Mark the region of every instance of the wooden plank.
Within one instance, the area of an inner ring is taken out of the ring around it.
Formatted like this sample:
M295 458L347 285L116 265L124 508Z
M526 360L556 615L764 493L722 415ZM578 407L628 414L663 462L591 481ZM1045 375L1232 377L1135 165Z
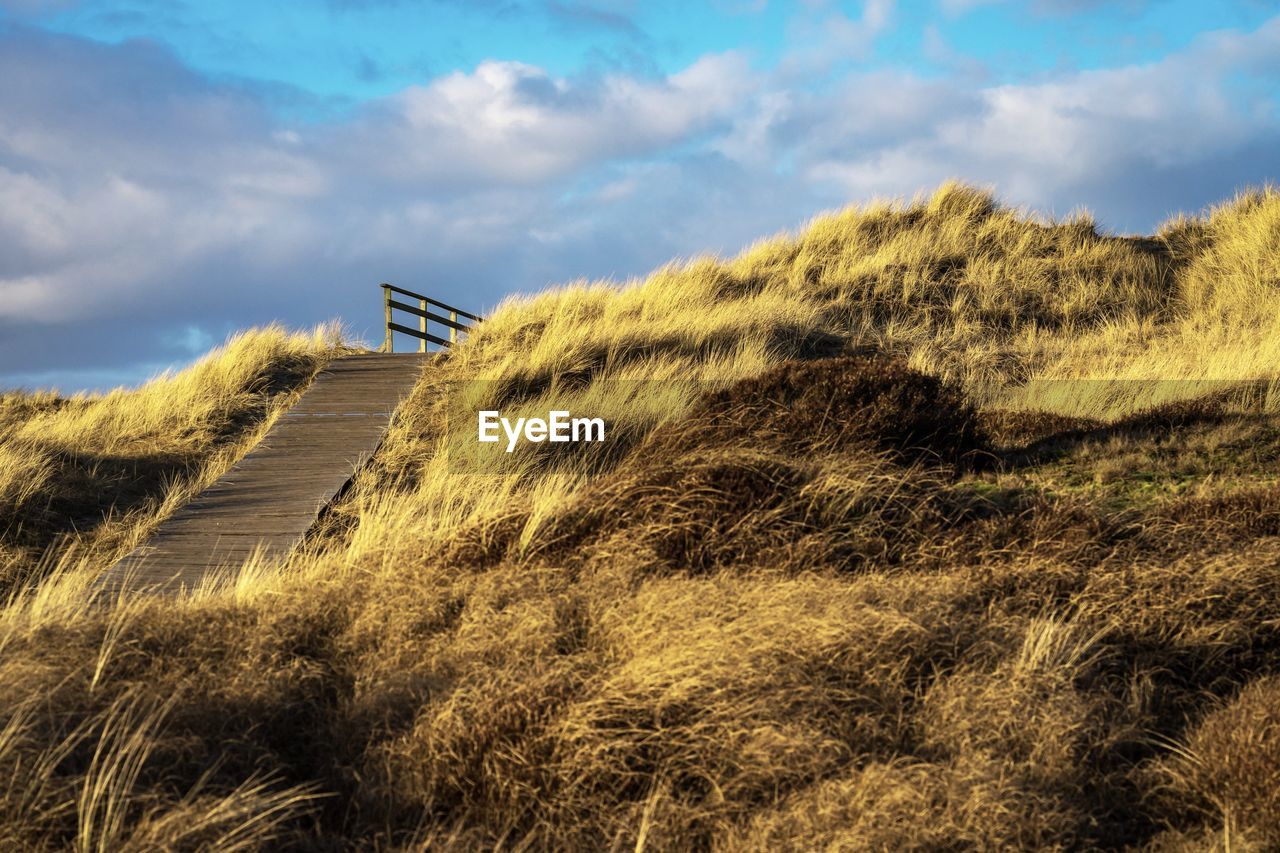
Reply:
M323 445L349 441L349 437L355 435L379 435L384 432L389 421L389 417L352 419L339 416L310 416L306 418L280 419L271 429L271 439L272 443L304 442Z
M323 477L317 476L294 479L287 482L271 483L250 482L249 472L230 472L225 476L245 477L241 483L221 482L200 495L202 501L226 501L231 500L246 506L269 503L274 504L290 496L304 497L314 495L322 498L321 492L327 489L340 487L350 477L344 470L326 472ZM290 471L259 469L252 479L259 480L265 475L282 476L293 476ZM343 468L355 468L354 461L343 457L336 460L339 464L348 462ZM282 462L288 460L282 456Z
M138 556L144 558L170 554L185 554L202 559L206 556L228 553L247 554L257 549L270 550L282 546L290 546L299 538L299 534L287 532L264 533L249 535L222 534L218 535L199 534L194 532L189 535L170 535L158 537L145 546Z
M285 557L300 544L320 513L378 447L400 402L412 390L427 360L420 354L369 354L343 357L331 362L313 381L296 405L273 425L256 448L158 527L154 534L105 572L96 585L100 594L113 595L128 591L176 595L211 578L232 576L249 556L259 552L270 561Z

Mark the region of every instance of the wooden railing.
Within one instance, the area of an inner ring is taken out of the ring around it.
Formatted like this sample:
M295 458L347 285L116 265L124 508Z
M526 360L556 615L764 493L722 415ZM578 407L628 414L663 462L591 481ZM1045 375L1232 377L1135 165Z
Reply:
M393 353L393 333L398 332L417 338L419 342L418 352L426 352L428 343L433 343L443 347L450 347L456 344L458 331L469 332L475 323L480 322L483 318L412 291L383 282L385 318L385 337L383 352ZM417 329L393 321L393 312L397 310L416 316L419 320ZM428 333L428 321L440 324L449 329L448 339ZM393 293L417 300L417 306L395 299ZM431 307L447 314L432 312Z

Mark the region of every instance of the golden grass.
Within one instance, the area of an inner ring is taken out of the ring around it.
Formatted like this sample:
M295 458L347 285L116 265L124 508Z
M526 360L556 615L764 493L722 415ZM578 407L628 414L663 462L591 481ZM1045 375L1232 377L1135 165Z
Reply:
M322 364L343 348L337 327L321 327L308 334L293 334L276 325L237 336L183 372L163 374L136 390L117 389L103 395L60 398L48 393L0 395L0 592L7 594L73 553L90 565L101 566L129 550L161 520L214 480L250 448Z
M0 542L13 597L0 614L1 839L6 847L167 848L753 849L1269 848L1277 844L1275 676L1280 667L1280 432L1275 403L1280 196L1266 188L1141 240L1103 235L1087 216L1043 222L963 185L946 185L928 198L855 207L733 257L671 264L639 282L580 284L506 302L412 393L378 455L301 551L279 566L252 560L237 577L185 599L89 605L87 586L103 567L246 450L341 343L272 329L247 334L194 369L92 400L6 394L0 406ZM605 416L617 440L599 454L552 452L547 444L477 455L457 412L484 403L518 416L560 408ZM103 484L118 507L103 520Z

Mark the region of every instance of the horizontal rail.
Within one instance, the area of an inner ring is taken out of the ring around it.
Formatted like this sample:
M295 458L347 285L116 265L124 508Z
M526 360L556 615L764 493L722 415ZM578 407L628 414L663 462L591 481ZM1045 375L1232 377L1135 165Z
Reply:
M423 301L438 308L458 315L477 322L483 321L483 317L475 315L426 296L388 283L381 283L382 288Z
M396 323L391 322L387 324L388 330L403 333L428 342L443 346L450 346L451 342L447 339L438 337L416 329Z
M457 322L447 317L395 300L390 300L389 304L394 309L409 313L460 331L470 331L473 326Z

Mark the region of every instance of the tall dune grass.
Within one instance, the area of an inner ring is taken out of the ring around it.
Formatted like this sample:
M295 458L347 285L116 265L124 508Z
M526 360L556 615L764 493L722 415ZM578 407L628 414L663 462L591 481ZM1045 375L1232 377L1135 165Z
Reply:
M22 582L0 616L0 776L9 781L0 839L35 848L243 847L648 850L1166 848L1280 844L1274 793L1280 746L1271 700L1280 659L1280 494L1272 335L1280 196L1266 188L1137 240L1106 235L1084 214L1054 222L1002 207L989 193L953 183L926 198L857 207L752 246L736 258L673 262L640 282L579 284L505 302L406 400L380 452L298 552L280 565L251 560L238 577L182 600L127 599L91 607L85 589L107 562L248 448L326 359L344 350L333 336L254 331L185 373L92 400L10 395L0 408L0 498L11 522L1 541ZM603 414L622 440L603 457L526 447L462 464L474 425L451 420L451 402L466 394L527 414L555 407ZM173 457L137 479L138 501L65 546L51 546L57 511L96 481L66 457L89 445L141 465ZM1255 397L1221 395L1225 380L1251 382ZM47 524L39 542L15 531L33 520Z
M6 594L57 561L60 550L71 548L100 566L133 547L153 526L222 473L246 451L322 365L343 347L338 328L326 325L303 335L272 326L238 335L184 371L164 373L135 390L117 389L101 395L5 394L0 400L0 586Z

